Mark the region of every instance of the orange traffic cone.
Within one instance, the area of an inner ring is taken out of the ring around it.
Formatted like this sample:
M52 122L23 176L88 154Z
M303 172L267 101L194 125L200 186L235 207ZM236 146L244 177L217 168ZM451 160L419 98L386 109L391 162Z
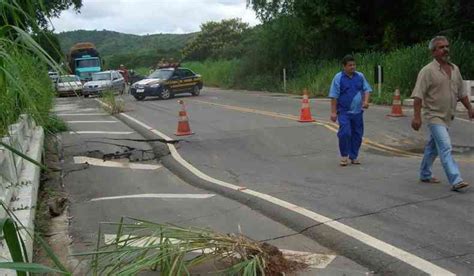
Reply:
M195 134L191 131L190 127L189 122L185 108L184 101L181 100L177 103L181 104L181 109L179 112L179 120L178 124L177 131L175 134L175 135L180 136L185 136Z
M308 93L307 89L304 89L304 92L302 102L302 107L301 109L299 122L313 122L315 121L312 117L310 109L310 105L309 100Z
M401 102L401 98L399 89L396 89L393 97L392 110L390 114L388 114L388 116L395 117L404 117L405 115L403 114Z

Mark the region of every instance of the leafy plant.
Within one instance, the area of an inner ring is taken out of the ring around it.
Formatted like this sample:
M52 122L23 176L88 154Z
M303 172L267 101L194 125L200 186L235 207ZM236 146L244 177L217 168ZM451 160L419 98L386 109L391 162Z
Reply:
M59 260L47 243L36 233L32 233L23 225L21 223L12 211L2 202L0 202L1 207L5 210L8 216L5 218L0 219L0 228L1 234L0 238L6 242L9 251L13 262L0 262L0 269L8 269L15 270L19 276L28 275L24 272L39 273L53 273L67 275L72 275ZM23 233L30 238L37 241L44 249L47 255L52 261L56 268L51 268L40 264L28 263L29 259L27 255L25 245L20 233L20 229L22 229Z
M130 275L147 270L158 270L163 275L189 275L204 265L208 273L210 268L222 275L243 275L247 276L264 275L280 275L280 272L289 272L306 267L306 265L285 259L278 249L268 244L254 241L242 235L224 234L205 229L193 228L184 228L176 226L160 224L144 220L130 218L122 219L117 223L103 223L99 229L97 247L96 251L83 253L75 256L88 256L91 261L91 271L93 275ZM102 226L116 227L116 234L101 241Z

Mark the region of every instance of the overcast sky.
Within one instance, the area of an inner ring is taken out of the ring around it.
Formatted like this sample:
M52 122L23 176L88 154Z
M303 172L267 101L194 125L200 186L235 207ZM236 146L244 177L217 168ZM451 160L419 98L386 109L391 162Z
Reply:
M255 16L253 10L246 8L246 0L82 0L83 5L79 13L74 12L72 9L62 12L61 17L52 19L52 23L56 32L69 31L81 29L92 30L101 30L105 29L119 32L142 35L144 34L167 33L186 33L200 31L199 25L208 21L219 21L223 19L235 18L239 18L253 26L259 23Z

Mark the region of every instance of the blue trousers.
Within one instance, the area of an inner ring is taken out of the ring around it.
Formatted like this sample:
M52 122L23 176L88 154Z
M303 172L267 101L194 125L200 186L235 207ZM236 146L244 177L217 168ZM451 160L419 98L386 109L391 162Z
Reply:
M357 159L361 145L364 131L363 112L355 114L349 113L339 113L338 115L339 129L337 135L339 139L339 148L341 157L348 157L352 160Z
M451 153L452 149L451 142L447 127L443 125L431 124L428 125L430 132L430 138L425 147L424 156L421 164L420 173L420 179L430 179L432 176L432 165L437 156L439 156L444 170L450 184L453 185L457 184L463 181L457 164L454 160Z

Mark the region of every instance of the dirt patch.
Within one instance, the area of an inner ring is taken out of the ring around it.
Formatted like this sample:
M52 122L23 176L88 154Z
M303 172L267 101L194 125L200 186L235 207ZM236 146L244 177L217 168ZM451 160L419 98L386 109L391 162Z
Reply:
M63 265L70 271L74 271L74 275L85 275L83 274L76 274L80 269L78 268L80 263L77 259L70 257L71 253L70 246L72 242L68 232L69 228L68 207L68 197L61 184L62 170L62 156L61 141L59 136L48 135L45 139L45 157L44 164L52 170L42 172L36 212L35 225L35 232L46 242ZM54 268L54 264L41 244L35 240L34 249L33 262L42 264Z
M265 271L265 275L274 276L278 276L296 272L307 268L308 266L307 264L293 260L290 260L284 257L283 253L276 247L267 243L262 243L261 248L264 253L264 259L267 265Z

